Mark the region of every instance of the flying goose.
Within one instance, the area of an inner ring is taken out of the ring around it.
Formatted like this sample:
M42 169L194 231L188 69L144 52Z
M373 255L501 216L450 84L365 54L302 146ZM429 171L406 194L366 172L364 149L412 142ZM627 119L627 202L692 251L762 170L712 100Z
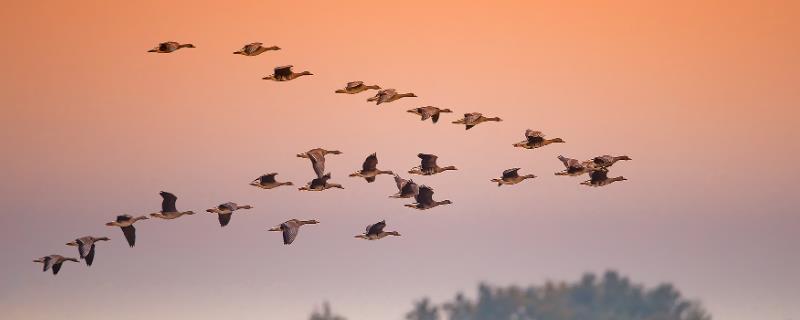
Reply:
M308 151L304 153L297 154L297 157L306 158L310 159L313 168L317 176L321 178L324 174L325 168L325 156L328 154L333 154L338 155L343 153L337 150L327 150L320 148L316 148Z
M384 174L388 174L392 175L395 174L391 171L385 171L376 168L378 160L375 152L366 158L362 166L362 170L357 171L349 175L351 177L362 177L369 183L373 183L376 179L377 175Z
M162 203L162 208L160 212L156 213L151 213L150 216L152 217L164 219L175 219L180 217L184 215L192 215L195 213L193 211L189 211L181 212L176 209L176 202L177 198L173 193L162 191L158 194L163 198Z
M95 243L99 241L107 241L111 240L107 237L101 237L86 236L75 239L71 242L65 244L69 246L74 246L78 247L79 255L80 259L84 259L87 266L91 266L94 258L95 252Z
M531 174L520 176L518 173L519 168L506 169L508 170L503 171L501 178L497 179L490 180L497 183L499 187L503 185L513 185L521 182L527 179L531 179L536 177L535 175Z
M302 76L309 75L313 75L310 71L305 71L298 73L293 72L291 69L294 66L290 65L274 67L274 74L267 76L261 79L267 80L280 81L287 81L295 79Z
M379 91L376 95L372 97L367 99L368 102L376 102L376 105L380 105L381 103L385 103L392 102L405 97L418 97L413 93L403 93L401 94L397 93L395 89L385 89Z
M182 44L172 41L168 41L170 42L165 42L161 43L152 49L147 52L162 53L170 53L182 48L195 48L195 46L191 44Z
M414 208L420 210L424 210L428 209L433 208L440 205L452 204L451 200L437 201L433 201L433 196L434 192L432 188L424 185L419 187L419 192L415 197L416 203L412 204L405 204L406 207Z
M331 177L330 172L320 177L314 179L305 186L298 188L298 190L303 191L323 191L327 189L334 188L344 189L342 185L334 183L329 183L328 181Z
M419 192L419 188L417 184L412 180L407 180L400 177L399 175L395 174L394 178L397 185L399 191L395 194L388 197L395 198L411 198L416 196Z
M120 215L116 217L116 221L106 223L106 226L115 226L120 227L130 247L134 247L136 240L136 230L133 224L137 221L142 220L146 220L149 218L146 216L132 217L126 214L124 215Z
M436 162L438 158L436 155L430 154L419 153L418 156L421 160L421 165L413 168L407 172L411 174L426 175L431 175L440 173L445 171L452 170L457 170L457 168L453 166L439 167Z
M79 262L77 259L73 258L66 257L59 255L50 255L32 261L38 263L43 263L43 272L45 272L52 267L52 272L55 276L58 273L62 265L62 263L66 261Z
M370 240L378 240L383 238L387 236L400 236L400 233L396 231L384 231L386 224L385 220L384 220L377 223L366 226L366 232L362 234L356 235L355 238Z
M555 175L559 175L578 176L590 172L595 169L596 166L590 161L582 161L575 159L565 157L559 154L558 159L565 165L565 170L560 172L556 172Z
M294 241L297 236L300 227L307 224L316 224L320 223L316 220L304 220L292 219L268 230L270 231L282 231L284 245L290 245Z
M589 186L598 187L607 185L617 181L623 181L627 179L622 176L615 177L609 178L607 175L609 170L605 168L599 168L601 169L596 169L590 172L590 180L585 181L580 184Z
M240 206L235 203L231 202L227 202L221 204L217 206L206 210L206 212L218 214L218 219L221 227L224 227L229 224L232 215L234 211L241 209L249 209L254 208L250 205L246 205Z
M363 81L353 81L347 83L344 89L339 89L334 92L339 93L354 94L362 92L370 89L381 90L380 86L376 85L365 85Z
M270 189L285 185L287 186L291 186L294 184L291 182L278 182L274 179L277 173L269 173L260 176L259 178L253 180L250 185L258 187L264 189Z
M532 149L537 148L548 145L552 143L564 143L565 141L560 138L548 139L544 139L544 134L542 132L529 129L525 131L526 140L514 144L513 147L520 147L528 149Z
M632 159L628 156L625 155L619 156L603 155L593 158L592 161L593 163L600 167L606 168L611 166L618 161L623 160L627 161Z
M244 45L239 51L233 52L233 54L238 54L246 56L256 56L267 51L274 50L281 50L281 48L277 46L263 47L263 43L257 42Z
M451 109L441 109L436 107L430 106L426 106L424 107L420 107L408 110L407 112L415 114L421 116L421 120L424 121L431 117L433 123L437 123L439 119L440 113L452 113Z
M481 113L474 112L470 113L465 113L464 118L451 122L454 124L465 124L465 130L468 130L477 125L484 122L491 121L499 122L503 120L498 117L494 117L490 118L484 117Z

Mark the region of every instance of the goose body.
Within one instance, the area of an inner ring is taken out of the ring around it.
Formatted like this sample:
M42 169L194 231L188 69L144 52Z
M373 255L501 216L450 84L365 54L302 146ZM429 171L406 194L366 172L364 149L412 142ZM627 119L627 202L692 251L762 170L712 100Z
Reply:
M324 175L325 169L325 156L328 154L333 154L337 155L343 152L336 150L328 150L320 148L316 148L308 151L304 153L297 154L297 157L306 158L311 161L312 167L316 174L319 179Z
M120 227L130 247L134 247L136 240L136 230L133 224L137 221L142 220L146 220L149 218L146 216L133 217L127 214L117 216L115 221L109 222L105 224L108 226L113 226Z
M590 172L590 180L585 181L580 184L594 187L598 187L605 186L618 181L628 180L622 176L614 177L608 177L608 169L604 168L599 168L601 169L596 169Z
M546 136L542 132L529 129L525 131L526 140L514 144L513 147L519 147L527 149L532 149L542 147L554 143L562 143L566 142L561 138L547 139L543 138Z
M381 174L387 174L391 175L395 174L391 171L386 171L377 169L378 160L375 152L366 158L362 166L362 169L354 173L350 174L350 177L361 177L365 179L369 183L374 182L377 176Z
M377 223L366 226L366 231L362 234L357 235L354 237L367 240L378 240L388 236L400 236L400 233L396 231L384 231L386 224L385 220L384 220Z
M293 80L302 76L311 75L314 74L308 71L304 71L297 73L292 71L292 65L288 65L284 66L281 66L274 68L274 73L261 79L267 80L280 81L288 81Z
M618 161L622 160L625 161L632 159L628 156L624 155L620 156L602 155L592 159L592 162L598 167L606 168L611 166Z
M558 158L563 164L565 166L565 170L555 173L556 175L578 176L583 174L588 173L595 169L596 166L590 161L582 161L575 159L566 157L559 155Z
M291 182L279 182L275 180L276 173L270 173L259 176L260 177L253 180L250 185L258 187L264 189L272 189L281 186L291 186L294 184Z
M227 202L221 204L217 206L206 210L206 212L212 213L216 213L221 227L224 227L228 225L234 211L242 209L250 209L253 207L250 205L244 205L240 206L235 203L231 202Z
M392 198L412 198L416 196L419 192L419 188L417 184L412 180L407 180L402 178L398 175L395 174L394 178L397 185L398 191L396 194L389 196Z
M532 179L536 177L536 176L532 174L524 175L519 175L518 172L521 168L511 168L513 169L508 169L503 172L501 178L497 179L493 179L490 181L497 183L499 187L503 185L513 185L521 182L527 179Z
M407 204L404 206L420 210L425 210L433 208L442 205L452 204L451 200L437 201L433 200L433 196L434 192L432 188L424 185L419 187L419 191L415 197L416 203L412 204Z
M147 52L158 53L170 53L182 48L195 48L195 46L191 44L181 44L177 42L171 41L161 43Z
M280 50L281 48L276 46L264 47L263 43L257 42L247 44L238 51L232 53L234 54L238 54L246 56L256 56L267 51Z
M84 259L88 267L92 265L95 254L95 243L101 241L107 241L111 240L107 237L101 237L86 236L75 239L65 245L74 246L78 248L79 254L80 259Z
M176 208L176 202L177 198L173 193L162 191L159 193L162 198L162 208L160 212L150 214L151 217L170 220L172 219L176 219L184 215L192 215L195 213L192 211L178 211Z
M436 155L430 154L419 153L418 156L421 160L421 165L413 168L407 173L422 175L432 175L440 173L451 170L457 170L457 168L453 166L449 166L443 167L438 166L437 161L438 157Z
M38 263L43 263L43 273L51 269L53 274L54 275L58 274L63 263L67 261L76 262L80 262L75 258L66 257L59 255L50 255L32 261Z
M344 189L344 187L340 184L327 182L331 179L331 175L332 174L328 173L320 177L314 179L305 186L297 189L303 191L323 191L328 189L335 188Z
M436 107L430 106L426 106L424 107L420 107L408 110L406 111L420 116L422 121L424 121L430 118L433 123L437 123L439 119L441 113L452 113L451 109L441 109Z
M282 232L284 245L290 245L294 241L297 236L300 227L307 224L316 224L320 223L316 220L304 220L292 219L268 230L270 231L278 231Z
M485 117L480 113L475 112L469 113L464 114L464 118L451 122L454 124L461 124L465 125L465 130L468 130L481 123L492 121L495 122L499 122L503 120L498 117Z
M383 103L387 103L392 102L405 97L418 97L413 93L399 93L394 89L385 89L379 91L376 95L366 100L369 102L376 102L376 105L379 105Z
M370 89L381 90L380 86L376 85L366 85L361 81L353 81L346 84L345 88L336 90L335 93L356 94Z

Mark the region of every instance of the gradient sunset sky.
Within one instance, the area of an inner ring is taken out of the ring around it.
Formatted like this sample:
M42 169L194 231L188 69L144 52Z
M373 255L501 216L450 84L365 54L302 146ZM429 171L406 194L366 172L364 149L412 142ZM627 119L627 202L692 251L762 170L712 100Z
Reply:
M800 320L800 222L798 194L800 143L800 3L793 1L545 1L472 3L432 1L264 1L186 2L138 1L17 1L1 10L0 91L1 227L0 309L8 319L164 319L303 319L325 300L349 319L399 320L415 299L428 295L437 303L461 290L472 296L479 280L500 285L576 279L584 272L614 269L650 286L669 281L721 320ZM349 176L371 152L377 152L381 168L403 173L418 163L417 152L437 153L442 165L453 164L461 170L414 180L434 187L438 199L451 199L455 204L423 212L402 207L407 201L386 198L397 190L389 175L371 184ZM178 195L178 209L200 211L228 200L256 206L223 228L206 212L176 220L139 222L137 246L129 249L119 229L103 226L118 214L145 214L159 210L161 189ZM327 159L327 168L346 189L306 194L289 187L266 191L246 185L262 173L279 172L279 179L302 185L314 176L308 161L294 155L317 146L345 152ZM587 159L600 154L627 154L635 160L615 165L611 171L630 180L602 188L579 186L580 179L552 175L563 168L556 155ZM68 263L55 278L30 260L49 254L78 255L64 243L82 235L109 236L113 241L100 244L93 267ZM364 101L370 94L338 95L332 92L355 79L419 95L377 107ZM290 218L316 218L322 224L304 227L293 246L282 246L279 235L265 230ZM528 127L568 142L530 151L512 148ZM365 225L384 219L404 236L371 242L352 239ZM519 185L499 188L488 181L512 166L540 177ZM449 123L462 113L476 111L505 119L468 130ZM260 79L285 63L315 74L282 84ZM404 111L425 104L456 110L434 125ZM230 54L246 43L257 41L284 48L252 58ZM198 47L164 55L145 53L160 41L191 42Z

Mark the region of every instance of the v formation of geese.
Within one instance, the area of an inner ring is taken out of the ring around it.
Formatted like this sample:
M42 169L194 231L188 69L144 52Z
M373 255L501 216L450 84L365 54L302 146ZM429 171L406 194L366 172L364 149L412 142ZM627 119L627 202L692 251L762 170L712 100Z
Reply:
M360 169L349 176L363 178L369 183L375 182L379 175L393 175L398 192L388 197L403 199L413 198L414 202L404 206L419 210L427 210L440 206L453 204L450 200L433 200L434 189L426 185L419 185L412 180L403 178L392 171L379 169L377 153L372 153L366 157ZM586 160L579 160L558 155L557 159L564 165L565 169L554 174L560 176L580 176L588 173L589 179L579 185L600 187L628 179L621 176L609 176L609 168L619 161L632 160L627 156L602 155ZM194 211L181 211L176 208L177 197L169 192L161 191L162 202L160 211L148 215L134 216L123 214L105 225L120 228L129 246L134 248L136 241L136 222L153 218L171 220L194 214ZM325 170L325 160L327 155L340 155L341 151L316 148L296 155L309 160L315 175L311 181L297 190L304 191L324 191L330 189L345 189L342 185L331 181L331 174ZM418 97L412 92L398 93L396 89L389 88L385 89L375 84L368 85L361 81L350 81L341 89L337 89L334 93L356 94L370 90L379 90L366 101L377 105L394 102L403 98ZM93 263L97 244L111 239L107 237L82 236L71 241L66 245L78 247L78 257L90 267ZM409 169L408 174L429 176L459 169L451 165L442 167L437 164L438 157L433 154L419 153L420 165ZM317 220L291 219L267 230L282 232L283 245L290 245L296 240L300 226L318 224ZM524 132L525 140L512 144L515 148L536 149L555 143L566 143L562 138L547 139L542 132L529 129ZM224 202L205 211L217 215L220 226L225 228L231 221L232 215L240 210L253 209L252 205L242 205L232 202ZM383 220L367 226L364 233L355 235L356 239L377 240L390 236L400 236L399 231L384 231L387 222ZM314 74L309 71L295 72L292 65L274 67L274 73L262 79L283 82ZM499 186L519 184L525 180L536 178L533 174L519 174L520 168L512 168L503 171L501 177L489 180ZM463 118L452 121L453 124L464 125L466 131L484 122L502 122L500 117L489 117L477 112L463 113ZM455 112L450 109L431 106L425 106L406 110L416 115L423 121L430 119L435 125L443 114ZM51 270L55 276L64 262L80 262L75 258L54 254L32 260L43 265L43 271ZM262 175L250 182L251 186L268 190L284 186L293 186L293 182L276 180L277 172ZM245 45L233 54L248 56L257 56L267 52L282 50L277 46L265 46L258 41ZM196 48L193 44L169 41L160 43L148 51L152 53L173 53L184 48Z

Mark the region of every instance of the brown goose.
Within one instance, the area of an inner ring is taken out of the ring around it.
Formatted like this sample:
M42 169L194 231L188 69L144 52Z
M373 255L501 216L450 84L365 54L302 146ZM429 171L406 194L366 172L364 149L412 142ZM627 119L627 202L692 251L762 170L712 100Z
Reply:
M498 179L494 179L490 180L497 183L499 187L503 185L513 185L521 182L527 179L532 179L536 177L535 175L531 174L520 176L518 173L519 168L506 169L502 174L502 177Z
M578 176L590 172L595 169L595 165L590 161L582 161L575 159L569 158L559 155L558 158L565 166L565 170L560 172L556 172L555 175L559 175Z
M206 212L218 214L218 219L221 227L225 227L229 224L231 217L234 211L241 209L249 209L254 208L250 205L246 205L240 206L235 203L231 202L227 202L221 204L217 206L206 210Z
M377 169L378 160L375 152L366 158L361 168L363 169L349 175L351 177L362 177L369 183L373 183L376 179L377 175L383 174L387 174L391 175L395 174L391 171L386 171Z
M377 223L366 226L366 232L362 234L356 235L355 238L370 240L378 240L388 236L400 236L399 232L395 231L384 231L386 224L385 220L384 220Z
M395 89L385 89L379 91L376 95L366 100L369 102L376 102L376 105L380 105L381 103L385 103L392 102L405 97L418 97L413 93L403 93L401 94L397 93Z
M394 178L397 185L399 191L395 194L388 197L395 198L411 198L416 196L419 192L419 188L417 184L412 180L407 180L402 178L398 175L395 174Z
M269 173L263 175L258 178L253 180L250 185L258 187L264 189L270 189L275 188L281 186L291 186L294 184L291 182L279 182L275 180L276 173Z
M605 186L614 182L628 180L622 176L614 177L608 177L608 169L604 168L599 168L601 169L596 169L590 172L590 180L585 181L580 184L584 185L596 187Z
M333 188L345 189L342 185L335 183L329 183L328 181L331 177L330 172L320 177L314 179L305 186L298 188L298 190L303 191L322 191Z
M361 81L353 81L347 83L344 89L339 89L334 92L339 93L354 94L362 92L368 90L373 89L378 90L382 89L377 85L366 85Z
M632 159L628 156L624 155L620 156L602 155L603 156L599 156L592 159L592 162L599 167L606 168L611 166L618 161L622 160L625 161L630 160Z
M170 53L182 48L195 48L195 46L191 44L182 44L172 41L168 41L170 42L165 42L161 43L152 49L147 52L160 53Z
M274 74L267 76L261 79L267 80L280 81L287 81L295 79L302 76L309 75L313 75L310 71L305 71L298 73L293 72L291 69L294 66L290 65L280 66L274 69Z
M195 213L192 211L187 211L181 212L176 209L176 202L177 198L174 194L163 191L159 193L162 198L162 208L160 212L150 214L151 218L152 217L169 220L178 218L184 215L192 215Z
M503 120L498 117L494 117L490 118L485 117L480 113L475 112L471 113L465 113L464 118L451 122L454 124L465 124L465 130L468 130L477 125L484 122L490 121L499 122Z
M434 192L432 188L423 185L419 187L419 192L415 197L416 203L412 204L407 204L404 206L420 210L424 210L436 207L442 205L452 204L451 200L437 201L433 201L433 196Z
M106 223L106 226L113 226L120 227L130 247L134 247L136 240L136 230L133 224L137 221L142 220L146 220L149 218L146 216L132 217L126 214L117 216L115 221L110 222Z
M316 224L320 223L316 220L304 220L292 219L268 230L270 231L281 231L283 235L283 239L284 245L289 245L294 241L297 236L300 227L307 224Z
M519 147L529 149L537 148L548 145L554 143L564 143L565 141L560 138L548 139L544 139L544 134L542 132L529 129L525 131L526 140L521 142L516 143L512 146Z
M256 56L267 51L277 50L281 50L281 48L276 46L264 47L263 43L257 42L247 44L238 51L232 53L234 54L238 54L246 56Z
M307 158L311 161L313 169L318 177L322 177L324 175L325 167L325 156L328 154L333 154L338 155L343 153L337 150L327 150L320 148L316 148L303 153L297 154L297 157Z
M77 259L73 258L66 257L59 255L50 255L32 261L38 263L43 263L43 272L45 272L49 269L52 268L53 275L56 275L59 271L62 265L62 263L66 261L79 262Z
M418 156L421 160L421 165L413 168L407 172L411 174L426 175L431 175L440 173L445 171L452 170L457 170L457 168L453 166L439 167L436 162L438 158L436 155L430 154L419 153Z
M65 245L71 246L75 246L78 248L79 254L80 259L84 259L87 266L91 266L94 258L95 252L95 243L99 241L107 241L111 240L107 237L99 237L85 236L76 239L70 242Z
M437 123L441 113L452 113L451 109L441 109L436 107L430 106L426 106L424 107L420 107L408 110L407 112L415 114L421 116L421 120L424 121L431 117L433 123Z

